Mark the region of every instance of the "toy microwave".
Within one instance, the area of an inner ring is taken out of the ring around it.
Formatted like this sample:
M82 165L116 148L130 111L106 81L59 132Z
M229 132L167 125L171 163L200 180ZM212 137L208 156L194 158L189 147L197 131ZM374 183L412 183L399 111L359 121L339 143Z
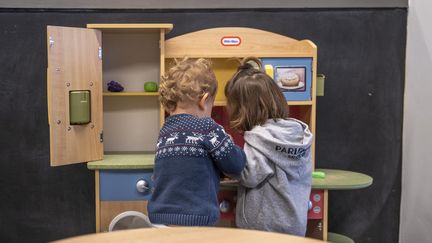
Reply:
M312 58L262 58L261 60L267 74L272 77L281 90L285 97L287 101L310 101L312 94Z

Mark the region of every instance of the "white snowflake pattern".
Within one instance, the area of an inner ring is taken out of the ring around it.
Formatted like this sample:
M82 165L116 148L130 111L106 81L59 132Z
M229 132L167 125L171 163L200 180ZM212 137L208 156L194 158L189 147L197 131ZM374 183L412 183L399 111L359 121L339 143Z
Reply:
M173 148L171 146L169 149L168 147L168 152L170 152L170 154L173 150Z
M182 146L182 151L184 151L184 152L188 150L188 147L184 146L183 148Z
M204 151L204 149L200 148L197 150L201 153L205 152Z
M225 147L221 147L220 151L221 150L223 152L226 150Z
M176 152L180 151L180 147L176 146L174 149L175 153Z
M216 156L219 156L221 154L219 150L218 149L215 153Z
M190 151L194 153L198 150L194 147L191 147L190 150Z

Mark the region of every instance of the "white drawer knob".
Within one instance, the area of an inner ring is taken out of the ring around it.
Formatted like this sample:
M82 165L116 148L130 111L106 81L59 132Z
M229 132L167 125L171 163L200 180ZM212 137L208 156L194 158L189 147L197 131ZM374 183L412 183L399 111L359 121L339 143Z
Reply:
M231 205L229 201L225 200L221 201L223 202L220 202L219 206L220 210L222 213L226 213L230 211L231 209Z
M149 189L149 184L145 179L141 179L137 181L136 186L137 191L141 193L145 193L149 192L150 188Z

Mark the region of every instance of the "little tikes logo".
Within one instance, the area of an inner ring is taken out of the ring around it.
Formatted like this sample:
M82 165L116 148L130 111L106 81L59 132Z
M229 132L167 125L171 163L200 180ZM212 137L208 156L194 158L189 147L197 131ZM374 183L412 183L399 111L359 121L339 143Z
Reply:
M275 151L286 154L286 156L292 159L296 160L300 159L300 158L305 156L306 152L306 149L302 148L288 148L276 145L275 147Z
M221 39L221 45L226 46L239 46L241 43L241 38L238 36L223 36Z

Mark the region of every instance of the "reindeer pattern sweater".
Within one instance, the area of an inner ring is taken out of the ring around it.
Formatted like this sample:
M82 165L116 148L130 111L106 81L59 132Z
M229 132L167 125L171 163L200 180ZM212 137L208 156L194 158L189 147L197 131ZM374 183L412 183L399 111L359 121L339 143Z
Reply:
M218 125L212 118L200 118L187 114L179 114L168 117L164 125L161 129L157 144L154 173L153 172L154 189L148 205L148 210L150 221L155 224L195 226L215 225L219 218L219 212L217 195L219 188L220 177L222 173L233 175L239 175L245 166L245 154L230 138L225 132L222 126Z

